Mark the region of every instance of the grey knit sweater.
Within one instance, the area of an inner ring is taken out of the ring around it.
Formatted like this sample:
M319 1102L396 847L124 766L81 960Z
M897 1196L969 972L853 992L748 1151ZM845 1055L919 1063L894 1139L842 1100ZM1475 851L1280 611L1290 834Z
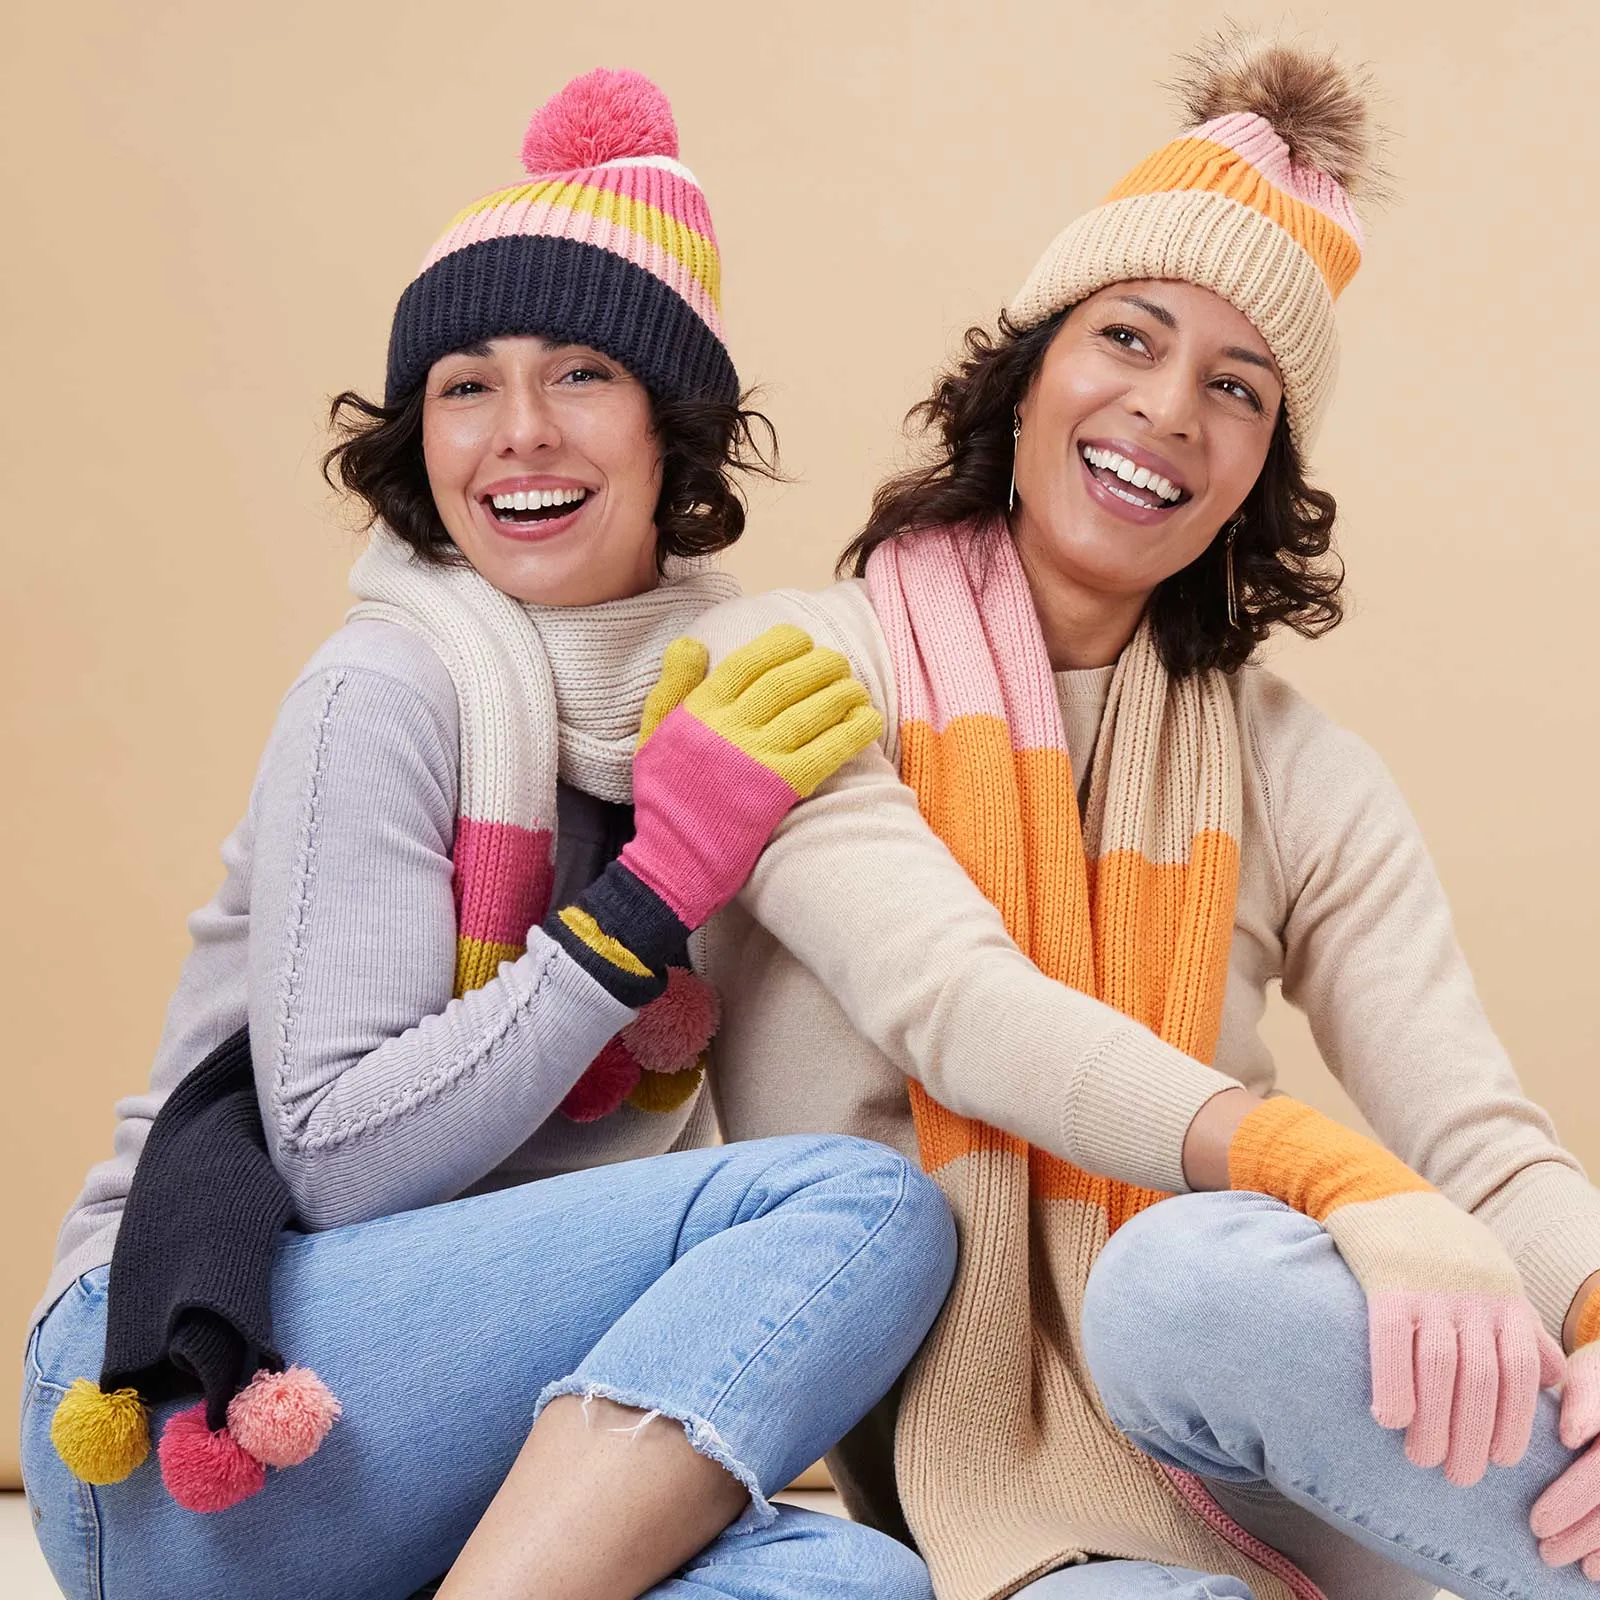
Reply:
M715 1125L704 1097L666 1116L623 1109L593 1124L572 1124L556 1108L604 1043L634 1016L535 926L526 953L481 989L453 1000L457 932L451 880L459 763L456 691L444 664L416 634L372 620L346 625L320 648L283 700L241 823L222 847L227 876L213 899L189 919L193 946L172 999L147 1090L119 1102L112 1158L94 1167L61 1228L52 1275L35 1320L77 1276L110 1260L124 1201L148 1130L168 1092L208 1052L248 1020L267 1143L306 1226L324 1230L477 1191L705 1142ZM563 786L559 793L555 904L565 903L596 877L632 830L628 811Z

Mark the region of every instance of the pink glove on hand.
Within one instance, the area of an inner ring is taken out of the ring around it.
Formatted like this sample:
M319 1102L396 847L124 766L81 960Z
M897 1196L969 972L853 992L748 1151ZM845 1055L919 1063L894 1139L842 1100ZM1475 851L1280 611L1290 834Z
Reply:
M1531 1439L1540 1390L1559 1380L1564 1357L1525 1295L1516 1267L1490 1229L1446 1199L1385 1148L1292 1099L1277 1096L1256 1107L1239 1126L1229 1152L1230 1185L1271 1195L1322 1224L1368 1298L1374 1418L1384 1427L1407 1430L1407 1456L1421 1468L1443 1467L1450 1482L1468 1487L1481 1479L1490 1463L1509 1467L1523 1458Z
M769 629L707 673L708 653L698 642L681 638L668 647L660 681L647 700L634 768L635 837L622 851L619 862L665 901L687 929L698 928L740 891L777 825L796 804L879 735L883 723L841 653L816 646L800 628L784 623Z
M1543 1560L1554 1568L1578 1562L1585 1577L1600 1584L1600 1442L1600 1354L1600 1290L1592 1290L1578 1326L1577 1345L1567 1364L1560 1424L1561 1442L1574 1451L1589 1447L1535 1503L1530 1520Z

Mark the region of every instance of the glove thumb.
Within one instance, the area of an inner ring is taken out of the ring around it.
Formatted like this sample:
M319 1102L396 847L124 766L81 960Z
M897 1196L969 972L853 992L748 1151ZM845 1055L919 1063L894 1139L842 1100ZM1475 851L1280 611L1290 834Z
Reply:
M709 667L709 653L705 645L692 638L680 637L669 644L664 654L661 675L644 702L637 748L642 748L668 714L679 706L705 678Z

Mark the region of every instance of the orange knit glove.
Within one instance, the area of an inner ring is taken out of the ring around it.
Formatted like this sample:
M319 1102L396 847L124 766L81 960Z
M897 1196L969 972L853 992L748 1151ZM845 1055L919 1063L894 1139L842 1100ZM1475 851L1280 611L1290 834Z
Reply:
M1561 1440L1570 1450L1589 1449L1535 1502L1530 1519L1534 1534L1540 1539L1540 1553L1547 1565L1558 1567L1580 1562L1584 1577L1600 1583L1600 1442L1600 1353L1600 1289L1591 1291L1579 1321L1575 1348L1567 1363L1560 1427Z
M1230 1186L1269 1194L1323 1225L1367 1296L1374 1416L1383 1427L1407 1430L1407 1457L1425 1469L1442 1465L1449 1480L1465 1487L1480 1481L1490 1463L1508 1467L1521 1459L1530 1443L1540 1389L1559 1380L1564 1357L1526 1298L1517 1268L1488 1227L1454 1205L1383 1147L1290 1098L1278 1097L1263 1102L1241 1122L1229 1151Z

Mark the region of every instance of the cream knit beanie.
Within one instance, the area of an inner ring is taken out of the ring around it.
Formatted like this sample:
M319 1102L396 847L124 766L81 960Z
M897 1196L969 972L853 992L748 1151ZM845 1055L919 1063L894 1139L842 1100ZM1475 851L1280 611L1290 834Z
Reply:
M1312 443L1331 391L1339 354L1333 304L1360 265L1363 239L1350 193L1369 177L1372 136L1365 84L1326 51L1230 33L1189 58L1181 89L1192 128L1138 165L1099 206L1069 224L1049 246L1009 308L1011 322L1029 328L1114 282L1141 279L1183 279L1214 291L1248 317L1269 345L1283 378L1289 427L1302 452Z

